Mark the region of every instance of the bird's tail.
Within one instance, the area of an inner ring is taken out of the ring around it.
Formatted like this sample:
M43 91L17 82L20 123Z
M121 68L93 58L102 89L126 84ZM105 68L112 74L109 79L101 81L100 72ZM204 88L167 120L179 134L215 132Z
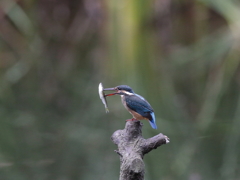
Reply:
M156 124L154 112L151 113L152 118L153 119L149 120L149 122L151 126L153 129L157 129L157 125Z

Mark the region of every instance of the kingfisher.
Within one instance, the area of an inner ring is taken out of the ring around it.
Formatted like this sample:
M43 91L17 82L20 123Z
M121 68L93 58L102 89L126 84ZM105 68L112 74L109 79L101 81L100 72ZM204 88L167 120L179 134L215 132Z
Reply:
M124 106L129 112L134 117L130 120L141 120L145 119L149 121L150 124L153 129L157 129L157 125L156 124L154 111L153 109L146 99L139 95L135 93L134 92L131 87L130 87L126 85L120 85L113 88L106 88L102 90L107 91L116 91L115 93L107 94L104 96L120 95L121 97L122 103Z

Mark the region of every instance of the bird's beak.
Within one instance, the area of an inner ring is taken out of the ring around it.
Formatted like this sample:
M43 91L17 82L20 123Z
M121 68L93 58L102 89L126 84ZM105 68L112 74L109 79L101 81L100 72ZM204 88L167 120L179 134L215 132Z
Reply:
M106 89L102 89L105 91L117 91L116 88L104 88ZM116 93L107 94L104 96L110 96L119 94L119 92L114 92Z
M113 88L106 88L102 90L106 91L115 91L117 89Z

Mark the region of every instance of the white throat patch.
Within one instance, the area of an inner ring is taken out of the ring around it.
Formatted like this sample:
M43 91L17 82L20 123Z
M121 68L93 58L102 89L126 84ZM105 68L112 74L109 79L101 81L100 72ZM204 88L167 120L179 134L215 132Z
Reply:
M125 91L123 90L122 92L128 95L134 95L134 93L129 93L131 92Z

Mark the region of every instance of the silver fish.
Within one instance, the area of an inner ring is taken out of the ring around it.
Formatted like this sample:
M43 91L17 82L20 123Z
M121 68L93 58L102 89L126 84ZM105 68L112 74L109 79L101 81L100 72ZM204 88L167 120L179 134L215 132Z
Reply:
M110 112L109 111L107 104L107 101L104 93L103 90L104 89L102 83L100 83L98 88L99 92L99 96L102 101L102 103L103 103L105 107L106 113Z

